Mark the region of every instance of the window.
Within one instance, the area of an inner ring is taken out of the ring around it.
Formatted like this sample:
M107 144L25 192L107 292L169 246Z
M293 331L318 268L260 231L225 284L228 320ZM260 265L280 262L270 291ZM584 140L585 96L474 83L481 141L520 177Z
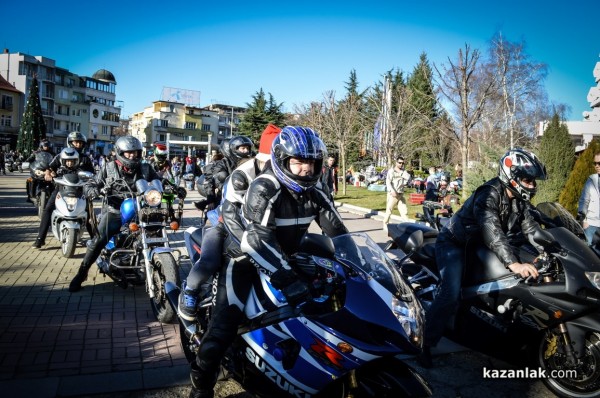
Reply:
M166 141L166 138L164 134L159 134L158 137L158 141Z
M196 128L196 123L194 122L187 122L186 121L184 129L185 128L186 129L191 129L195 130Z
M211 128L210 124L202 124L202 131L210 131L210 126Z
M101 131L101 135L106 136L110 135L109 134L108 126L102 126Z
M1 115L0 120L0 126L11 127L12 123L12 116L10 115Z
M1 98L0 108L8 111L12 111L13 109L13 97L8 95L4 95L4 93Z
M156 126L159 127L163 127L167 128L168 126L168 120L157 119L159 120L156 121Z

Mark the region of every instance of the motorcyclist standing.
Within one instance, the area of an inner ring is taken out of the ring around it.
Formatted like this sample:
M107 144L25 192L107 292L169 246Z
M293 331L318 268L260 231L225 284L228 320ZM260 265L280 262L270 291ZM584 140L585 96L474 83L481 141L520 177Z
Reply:
M297 252L299 243L312 221L316 220L326 234L333 236L348 232L319 180L321 176L326 149L318 135L311 128L286 126L273 142L270 166L251 183L245 197L243 214L248 223L240 246L227 237L224 264L219 275L218 290L212 320L202 340L197 357L191 368L192 388L190 398L213 398L213 391L222 357L236 335L238 326L243 318L243 307L251 286L252 275L259 270L271 276L271 284L277 289L281 289L289 304L294 306L311 298L308 286L299 280L290 263L292 256Z
M538 271L532 264L520 262L511 248L510 237L519 232L529 238L540 227L529 211L531 198L536 194L536 180L545 180L547 170L534 154L520 148L512 148L502 157L499 164L499 175L476 189L440 232L435 245L436 259L439 268L441 279L438 292L426 316L423 353L417 358L419 363L425 367L432 367L430 348L436 346L443 334L446 325L457 309L465 262L467 242L479 241L489 248L509 270L523 277L538 277Z
M38 150L33 152L25 161L30 164L36 160L36 156L41 152L46 152L52 155L53 159L56 155L52 150L52 146L48 140L43 139L40 142ZM32 203L32 199L35 195L38 185L38 181L33 178L30 182L29 179L26 182L27 202Z
M106 203L102 209L102 214L98 229L98 233L89 245L84 258L77 273L70 283L69 292L75 292L81 290L82 283L86 280L90 268L112 236L119 232L121 224L120 206L125 199L130 196L130 190L136 193L136 181L143 178L148 181L160 178L149 163L141 163L142 153L142 144L137 138L130 136L123 136L118 139L115 144L116 159L107 163L105 167L96 175L94 179L89 181L83 189L88 198L92 199L101 195L106 195ZM122 181L126 184L113 184L116 180Z
M64 148L51 162L45 176L46 181L51 181L53 177L58 177L79 171L87 171L93 173L94 169L90 159L85 156L81 157L78 151L74 148ZM57 185L48 199L42 214L38 235L32 246L35 248L39 248L45 244L45 239L49 230L52 213L56 207L56 197L59 191L59 187Z

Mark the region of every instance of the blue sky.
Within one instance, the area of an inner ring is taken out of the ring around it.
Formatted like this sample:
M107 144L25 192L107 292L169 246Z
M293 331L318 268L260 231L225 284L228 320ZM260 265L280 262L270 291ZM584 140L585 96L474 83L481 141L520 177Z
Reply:
M1 6L0 44L11 51L44 56L56 60L57 65L80 75L90 75L102 68L112 71L117 81L117 100L123 101L123 117L142 110L160 97L163 86L201 91L200 106L216 102L244 106L260 88L269 93L290 112L297 105L321 99L326 91L333 90L341 97L351 70L355 69L361 90L373 85L388 70L397 68L410 73L418 61L420 53L426 52L431 63L437 65L447 64L466 43L485 52L488 40L499 30L509 42L527 41L527 51L533 60L548 64L549 70L546 86L551 101L571 105L571 120L581 120L581 113L590 108L586 98L590 87L595 86L592 70L600 58L599 24L597 18L600 7L597 2L577 0L562 2L507 1L499 2L465 1L304 1L300 2L238 1L209 2L184 0L175 2L150 0L134 4L129 1L57 1L44 5L21 1L7 1Z

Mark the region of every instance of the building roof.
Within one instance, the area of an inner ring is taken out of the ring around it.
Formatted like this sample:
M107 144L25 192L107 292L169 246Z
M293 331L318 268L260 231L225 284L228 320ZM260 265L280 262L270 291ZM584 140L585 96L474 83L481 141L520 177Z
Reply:
M1 75L0 76L0 89L5 91L9 91L23 94L20 90L17 89L13 86Z
M115 83L116 85L116 81L114 76L110 71L103 69L99 70L93 74L93 78L98 80L102 80Z

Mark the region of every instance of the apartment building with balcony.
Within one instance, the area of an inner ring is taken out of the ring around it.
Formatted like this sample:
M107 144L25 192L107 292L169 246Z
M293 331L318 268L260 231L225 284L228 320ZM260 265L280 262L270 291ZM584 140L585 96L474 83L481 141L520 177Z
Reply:
M129 125L129 131L131 135L137 138L143 143L146 153L151 153L154 143L166 143L168 138L172 141L190 141L211 142L211 146L217 145L218 113L197 107L169 101L160 100L152 102L152 106L147 107L142 111L132 114ZM170 156L184 156L190 153L195 156L204 157L207 148L193 145L169 144L170 150Z
M88 150L102 154L108 154L112 148L112 142L115 138L115 131L119 126L121 108L116 105L116 79L111 72L101 69L91 76L81 76L57 66L55 60L42 56L33 56L19 52L11 53L6 49L0 55L0 76L4 77L12 86L24 94L18 104L17 116L18 120L12 123L19 128L33 77L37 77L40 90L40 102L47 129L47 136L57 151L65 147L67 134L72 131L79 131L88 137Z

